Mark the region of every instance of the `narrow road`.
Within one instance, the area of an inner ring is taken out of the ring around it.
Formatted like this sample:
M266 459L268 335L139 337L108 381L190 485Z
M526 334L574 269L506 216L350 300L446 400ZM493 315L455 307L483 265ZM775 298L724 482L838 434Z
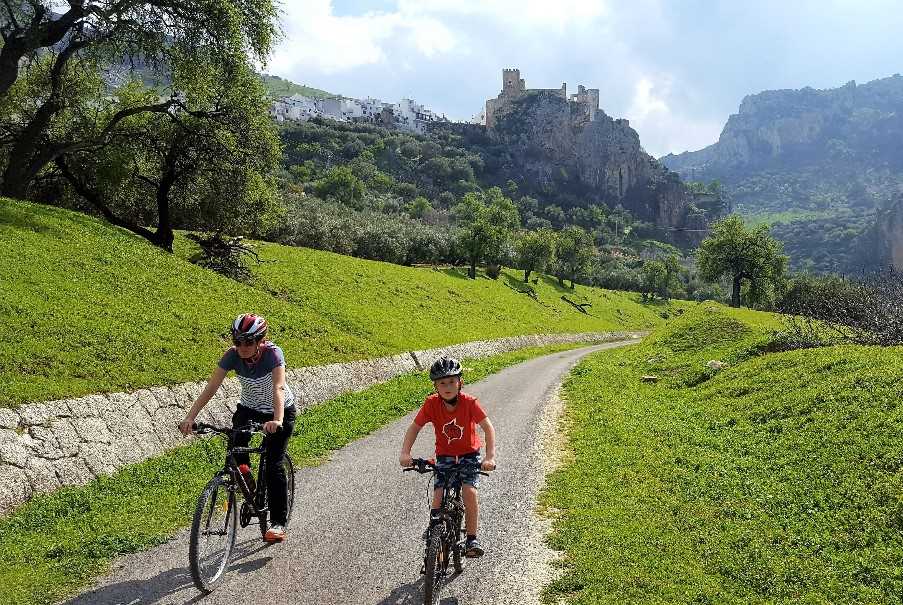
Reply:
M419 570L423 553L421 534L428 518L427 476L401 472L397 462L399 444L413 413L336 452L330 461L318 467L298 471L295 506L287 543L273 546L264 545L255 526L240 531L231 570L215 592L205 597L194 588L187 567L187 531L158 548L117 559L110 574L99 581L93 589L69 601L67 605L181 605L193 603L233 605L332 604L411 605L422 602ZM527 551L536 549L535 505L543 477L538 419L568 371L587 353L637 342L629 341L594 346L553 354L510 367L464 390L478 396L496 428L498 470L482 480L480 492L480 538L487 552L483 559L469 560L464 572L452 580L442 593L443 605L480 605L536 602L536 557ZM430 456L433 439L431 427L425 427L414 448L414 456Z

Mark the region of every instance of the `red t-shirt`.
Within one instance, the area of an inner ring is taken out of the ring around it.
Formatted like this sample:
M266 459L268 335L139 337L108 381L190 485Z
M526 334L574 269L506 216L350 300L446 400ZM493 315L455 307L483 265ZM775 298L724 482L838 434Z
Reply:
M475 427L487 416L477 398L461 393L457 397L458 402L454 410L449 412L443 401L437 393L428 396L413 422L422 428L428 421L433 424L436 437L436 456L458 456L468 454L480 450L481 442Z

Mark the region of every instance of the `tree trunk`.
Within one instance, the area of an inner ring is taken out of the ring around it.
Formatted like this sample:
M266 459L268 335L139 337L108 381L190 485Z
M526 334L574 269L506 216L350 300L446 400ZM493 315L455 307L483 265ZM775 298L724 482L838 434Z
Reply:
M476 279L476 264L475 260L471 260L470 265L468 271L468 277L472 279Z
M182 138L173 142L165 159L164 170L159 183L156 196L158 211L158 226L155 234L156 238L155 244L173 253L172 245L174 238L171 222L170 207L170 193L180 174L177 166L181 150Z
M523 278L524 283L527 283L529 280L529 278L531 271L530 269L525 269L524 272L524 280Z
M41 105L25 128L19 135L8 156L8 162L3 174L2 194L8 197L25 199L31 183L45 166L60 155L62 146L55 146L42 141L42 136L50 126L53 117L63 109L64 105L61 99L63 80L63 73L68 62L76 52L88 44L84 41L71 41L67 47L58 55L51 71L51 88L49 96Z
M172 253L172 245L174 237L172 229L168 226L164 229L157 228L156 232L116 216L109 207L104 204L98 193L80 181L71 171L65 161L64 157L60 156L54 160L64 178L69 182L79 195L93 206L103 215L106 220L112 224L128 230L144 238L153 244Z
M739 308L741 303L741 282L742 278L739 274L734 276L733 281L731 304L731 306L735 308Z

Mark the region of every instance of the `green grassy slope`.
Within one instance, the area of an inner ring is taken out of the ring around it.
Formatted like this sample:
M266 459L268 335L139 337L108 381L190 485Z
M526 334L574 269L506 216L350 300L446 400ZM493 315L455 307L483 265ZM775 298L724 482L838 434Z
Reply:
M552 475L543 501L560 511L551 543L566 551L565 575L551 586L548 593L578 603L898 603L903 590L903 408L900 404L901 349L850 346L761 355L770 321L766 316L706 305L659 330L639 347L592 356L578 367L565 387L570 453L566 466ZM729 362L717 373L704 365L711 359ZM659 375L658 383L642 383L641 375Z
M611 329L620 326L651 326L659 323L659 308L637 304L637 295L578 286L573 290L559 285L555 279L543 276L538 284L529 284L536 292L538 301L515 290L524 288L521 271L505 270L498 280L485 279L468 280L464 269L403 268L389 263L373 262L321 251L267 244L260 248L261 257L268 262L257 267L258 285L279 297L319 313L347 331L377 343L391 350L402 350L418 341L438 344L510 336L515 325L517 333L573 332ZM592 303L591 315L581 314L561 299L562 294L572 300Z
M320 89L298 84L289 80L273 75L261 75L260 77L269 94L273 98L280 98L297 94L313 98L329 98L337 96L333 94Z
M193 242L178 237L175 256L163 253L130 234L83 215L40 205L0 199L0 263L3 283L0 289L0 316L8 320L0 334L0 406L92 393L203 379L228 344L227 326L236 314L249 310L267 315L273 326L273 339L283 347L291 367L365 358L489 337L541 332L635 329L659 324L661 307L640 305L634 296L580 288L574 297L592 299L592 315L583 315L561 300L557 285L543 280L535 286L541 303L506 286L508 279L473 281L427 269L408 268L302 249L263 245L263 257L276 262L261 264L254 286L242 285L184 261Z

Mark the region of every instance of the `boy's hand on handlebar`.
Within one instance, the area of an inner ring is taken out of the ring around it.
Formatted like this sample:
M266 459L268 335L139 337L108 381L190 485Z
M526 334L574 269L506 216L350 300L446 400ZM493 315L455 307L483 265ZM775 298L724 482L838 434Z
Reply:
M267 422L263 425L263 429L265 433L271 434L275 433L283 427L282 421L271 420Z
M399 462L401 467L406 468L413 466L413 457L409 454L402 454L399 458Z
M482 461L481 468L484 471L492 471L496 469L496 464L494 458L487 458Z

